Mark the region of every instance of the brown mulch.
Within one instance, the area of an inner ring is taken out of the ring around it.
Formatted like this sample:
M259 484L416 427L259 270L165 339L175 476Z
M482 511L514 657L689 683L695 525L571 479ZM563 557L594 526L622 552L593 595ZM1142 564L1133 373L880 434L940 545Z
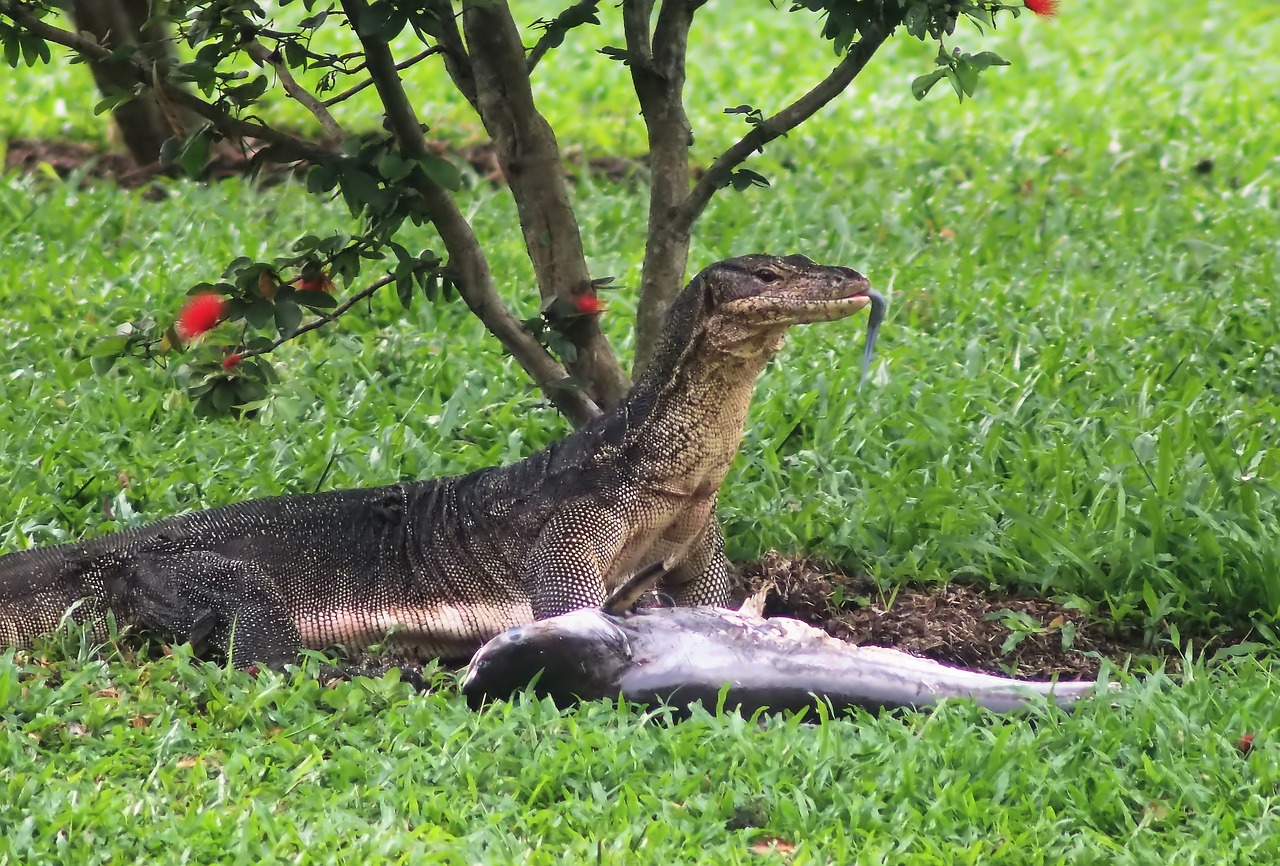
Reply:
M770 586L765 607L765 616L789 616L806 622L854 644L893 647L948 664L1031 679L1045 679L1055 676L1077 679L1095 679L1103 656L1123 666L1134 656L1150 656L1131 635L1118 634L1110 624L1092 619L1082 612L1047 600L986 591L954 583L943 586L908 586L886 596L868 579L847 576L825 564L805 559L792 559L771 551L759 562L743 564L738 593L745 597ZM1035 625L1023 619L1023 638L1006 653L1001 649L1014 630L1008 626L1013 616L1024 613ZM832 605L833 594L844 599L839 607Z
M174 175L177 171L157 165L140 166L126 153L83 142L69 140L13 138L3 148L4 172L37 175L51 170L62 179L78 171L85 177L113 182L125 189L147 186L160 177ZM264 162L255 158L260 149L256 143L247 141L236 144L224 142L215 147L200 180L216 180L253 174L262 182L274 183L308 166L299 162L285 165ZM644 169L644 159L606 156L585 157L578 149L569 148L562 154L571 171L586 171L596 176L618 181L631 179ZM487 181L501 184L504 180L492 143L480 142L460 147L435 142L430 145L436 153L458 163L464 163Z

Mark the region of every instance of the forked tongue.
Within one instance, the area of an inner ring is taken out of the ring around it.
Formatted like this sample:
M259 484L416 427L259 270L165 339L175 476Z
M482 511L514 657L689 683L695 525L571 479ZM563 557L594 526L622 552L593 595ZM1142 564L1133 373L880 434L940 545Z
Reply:
M869 371L870 364L874 356L874 350L879 331L887 311L887 301L880 293L874 290L868 290L864 294L871 302L866 334L866 343L862 365L861 382L865 382Z

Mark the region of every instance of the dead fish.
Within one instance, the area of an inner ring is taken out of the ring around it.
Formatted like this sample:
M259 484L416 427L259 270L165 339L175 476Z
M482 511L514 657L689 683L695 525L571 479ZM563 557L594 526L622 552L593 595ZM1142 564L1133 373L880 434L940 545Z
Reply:
M598 609L585 609L507 630L483 646L472 659L461 688L475 709L489 700L506 698L526 688L565 707L577 701L622 698L632 703L687 708L696 702L715 709L723 692L724 706L750 715L758 710L796 711L824 703L838 713L853 708L928 708L947 698L967 699L997 712L1020 710L1047 699L1064 708L1100 689L1093 681L1028 682L961 669L886 648L852 646L796 619L764 618L729 609L712 607L650 609L622 612L631 602L614 598Z

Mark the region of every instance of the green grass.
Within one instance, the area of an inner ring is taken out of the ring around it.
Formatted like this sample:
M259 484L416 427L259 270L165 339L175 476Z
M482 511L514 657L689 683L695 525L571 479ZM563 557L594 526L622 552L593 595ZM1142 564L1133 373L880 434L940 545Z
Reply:
M885 583L959 578L1068 598L1161 637L1274 621L1280 612L1279 447L1280 342L1277 151L1280 108L1257 84L1280 77L1280 19L1213 1L1125 5L1068 2L1056 22L1022 21L965 48L993 47L1015 61L962 106L942 90L916 105L906 84L930 66L928 49L902 38L835 107L773 147L758 162L775 187L719 197L696 228L692 266L750 251L798 252L863 269L892 300L874 380L859 390L860 321L803 328L761 379L745 443L719 507L736 558L774 547L826 556ZM451 691L415 699L389 681L338 686L251 679L177 661L102 666L71 655L50 669L0 658L1 860L274 859L541 860L748 860L751 840L772 835L801 846L791 862L1262 862L1275 857L1276 673L1269 662L1194 663L1178 687L1156 674L1072 716L1000 721L969 708L804 727L706 717L669 728L599 704L563 715L531 702L474 716ZM0 464L0 551L51 543L255 496L461 472L526 455L567 429L459 305L418 306L405 316L393 299L276 354L285 379L259 421L199 421L163 371L126 364L97 379L85 373L88 348L122 320L173 314L185 290L241 254L269 258L304 233L344 227L346 213L292 188L171 185L163 202L98 185L7 178L0 185ZM720 108L744 102L775 109L832 59L805 47L803 18L715 3L689 85L702 162L744 128ZM622 69L589 51L618 39L614 27L572 36L563 63L540 70L539 97L566 144L605 154L644 149ZM592 271L635 286L642 251L643 193L585 178L574 187ZM0 131L102 138L81 80L62 68L19 73L0 111ZM531 278L505 192L475 183L463 201L514 304L532 312ZM421 97L442 136L473 139L476 123L438 98L423 72ZM629 354L631 296L617 293L604 323ZM759 812L756 831L726 828L736 810ZM1233 741L1251 730L1259 748L1242 758Z
M394 680L358 680L325 690L309 675L252 678L168 658L150 665L90 662L49 669L0 658L0 699L8 706L0 750L6 827L0 849L16 862L187 862L273 862L608 863L757 862L750 847L772 838L797 846L788 862L975 864L1269 862L1280 855L1274 797L1280 774L1273 669L1249 659L1209 669L1193 662L1178 686L1158 672L1131 683L1115 702L1095 701L1071 716L1040 709L1027 718L1000 718L965 704L951 704L931 715L899 713L806 725L798 719L755 721L699 713L682 724L597 702L567 714L528 699L473 714L449 691L420 697ZM1242 755L1237 740L1252 732L1253 749Z

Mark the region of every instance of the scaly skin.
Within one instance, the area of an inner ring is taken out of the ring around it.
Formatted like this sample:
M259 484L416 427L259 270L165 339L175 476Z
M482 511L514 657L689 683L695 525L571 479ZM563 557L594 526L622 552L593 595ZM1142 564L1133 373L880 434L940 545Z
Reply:
M653 361L624 401L570 436L517 463L447 479L252 501L185 515L90 541L0 556L0 645L21 645L57 626L66 612L101 629L102 614L109 609L124 623L230 653L237 664L288 661L301 647L366 646L392 635L391 646L424 657L465 658L485 641L512 626L600 604L606 594L643 566L662 561L666 589L679 604L724 604L729 589L723 543L712 513L717 495L740 441L755 380L791 325L842 319L878 299L863 276L847 268L818 266L804 257L752 255L720 262L702 271L673 303Z

